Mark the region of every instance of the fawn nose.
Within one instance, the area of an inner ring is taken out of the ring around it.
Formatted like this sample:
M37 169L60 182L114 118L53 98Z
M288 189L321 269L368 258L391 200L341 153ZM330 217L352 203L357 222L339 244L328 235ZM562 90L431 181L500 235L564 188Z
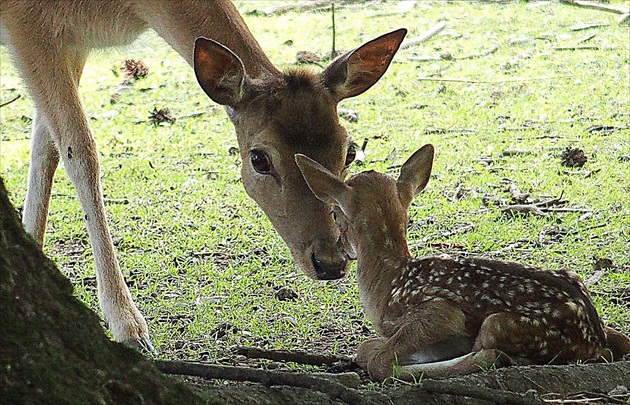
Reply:
M317 279L322 280L332 280L339 279L345 276L346 268L348 264L348 260L345 258L341 258L330 260L325 260L322 258L318 258L314 252L311 256L311 260Z

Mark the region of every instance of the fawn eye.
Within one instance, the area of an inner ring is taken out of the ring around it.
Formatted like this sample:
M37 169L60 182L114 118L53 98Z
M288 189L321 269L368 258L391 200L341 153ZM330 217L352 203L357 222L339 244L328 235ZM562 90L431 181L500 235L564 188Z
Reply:
M263 150L255 149L250 152L250 160L253 167L255 171L261 174L270 174L272 166L271 161L268 155Z
M348 166L355 160L356 156L356 144L352 143L351 143L348 148L346 157L345 162L345 166L347 167Z
M335 223L337 223L338 218L337 213L333 210L332 209L331 214L332 218Z

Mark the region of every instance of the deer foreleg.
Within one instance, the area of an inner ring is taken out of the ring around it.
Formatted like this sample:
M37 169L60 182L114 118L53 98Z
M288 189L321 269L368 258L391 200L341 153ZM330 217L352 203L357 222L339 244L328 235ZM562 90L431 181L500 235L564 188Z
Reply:
M65 49L55 42L53 37L39 32L18 32L19 25L13 33L16 37L29 38L29 41L16 42L12 43L16 56L16 61L27 84L36 107L32 160L24 217L26 229L41 241L43 237L52 178L60 156L75 188L82 208L95 261L99 301L104 316L115 339L153 350L149 337L146 322L134 303L120 270L107 224L101 188L97 149L80 102L77 87L89 50L80 48Z

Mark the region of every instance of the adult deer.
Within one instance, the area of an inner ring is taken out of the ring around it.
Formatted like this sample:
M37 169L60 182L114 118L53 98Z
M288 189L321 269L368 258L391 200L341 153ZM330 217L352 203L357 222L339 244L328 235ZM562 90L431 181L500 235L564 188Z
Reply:
M339 177L354 157L352 141L338 121L335 105L343 99L359 95L375 84L386 71L406 32L402 29L382 36L338 58L319 74L296 69L283 74L269 61L230 0L131 0L81 1L1 0L0 5L1 40L10 50L35 105L28 185L23 214L24 226L39 242L43 243L53 176L60 159L74 185L85 216L90 242L94 253L100 306L115 340L152 349L146 322L134 303L120 271L107 224L100 183L97 149L78 95L78 85L89 51L93 48L131 43L143 31L152 28L172 46L194 69L199 84L211 99L224 106L236 130L243 164L241 174L246 191L259 204L290 249L296 263L309 276L320 279L336 279L344 275L348 261L338 245L338 232L329 216L329 208L311 195L293 159L294 153L305 153L317 159Z
M429 181L434 153L432 145L425 145L413 154L402 167L397 181L386 175L372 171L359 173L344 182L313 160L301 155L296 156L297 163L313 193L322 201L333 205L333 214L341 231L344 248L351 257L358 258L357 275L360 296L365 313L382 337L361 343L356 360L376 380L381 381L391 376L407 380L417 380L423 375L437 377L469 373L494 365L562 363L600 359L619 359L630 352L630 338L602 324L585 287L578 277L568 271L547 271L514 263L480 259L457 259L444 256L412 259L406 241L407 217L406 211L414 196L423 190Z

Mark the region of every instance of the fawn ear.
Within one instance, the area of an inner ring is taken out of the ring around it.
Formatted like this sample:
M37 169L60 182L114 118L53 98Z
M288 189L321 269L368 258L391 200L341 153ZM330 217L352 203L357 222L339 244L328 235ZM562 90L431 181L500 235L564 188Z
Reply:
M376 83L386 71L406 34L407 29L399 29L370 41L356 49L336 58L321 74L321 80L325 87L329 89L338 102L343 99L356 96L364 92Z
M248 79L242 62L239 57L226 47L216 41L200 37L195 40L194 50L193 67L198 82L206 94L214 101L219 104L233 107L241 101L244 91L244 87Z
M302 174L308 186L316 197L323 202L333 205L339 205L344 212L349 200L349 195L350 187L313 159L301 154L295 154L296 163Z
M425 188L429 180L432 168L434 153L434 148L430 143L422 147L418 150L403 164L397 183L397 187L400 199L404 206L408 207L414 197Z

